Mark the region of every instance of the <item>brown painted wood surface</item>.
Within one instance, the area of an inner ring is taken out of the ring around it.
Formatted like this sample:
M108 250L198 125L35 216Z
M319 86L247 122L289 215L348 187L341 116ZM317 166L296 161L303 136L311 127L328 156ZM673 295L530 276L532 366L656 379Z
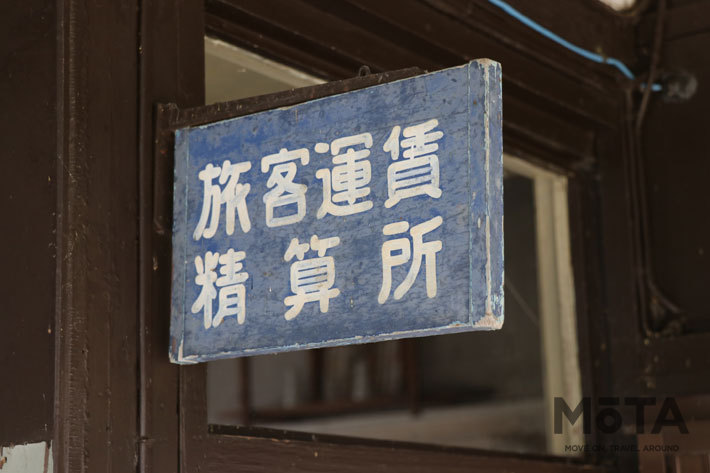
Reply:
M129 471L135 469L137 454L136 438L138 413L137 382L138 347L136 341L138 326L136 311L138 299L136 262L138 257L137 226L137 150L138 32L136 5L122 2L101 3L60 1L59 24L58 176L57 322L58 350L54 448L55 468L59 471Z
M210 440L203 447L203 468L207 471L228 471L261 472L276 470L326 472L334 471L353 472L367 471L380 472L391 471L414 472L486 472L515 471L560 473L567 472L597 472L601 469L562 459L526 456L449 448L438 448L392 442L379 442L375 444L359 444L350 440L332 437L322 439L318 437L307 439L269 438L246 435L238 437L226 435L212 434Z
M57 148L55 107L57 90L55 81L56 59L56 9L53 3L38 1L27 1L20 10L7 2L0 5L0 173L2 180L0 207L3 219L0 241L2 268L0 279L0 370L2 377L0 392L0 445L51 440L53 431L54 373L54 343L55 339L54 304L56 249L56 222Z
M141 9L140 36L141 40L139 60L140 74L139 108L137 117L139 140L138 156L139 204L138 212L140 252L138 261L139 281L140 364L139 369L140 404L139 433L140 444L138 469L143 472L178 472L178 444L180 433L178 412L178 367L170 363L167 356L169 325L169 299L160 296L170 291L170 235L156 233L153 226L156 183L170 182L170 176L160 175L156 177L155 169L162 170L168 156L155 154L156 103L173 102L184 107L200 105L204 102L204 56L202 10L202 2L197 0L184 0L173 2L142 0L140 4Z
M658 102L649 109L647 141L655 250L664 285L688 312L687 330L672 337L645 338L641 332L636 298L627 173L623 79L610 67L590 63L531 32L484 1L422 0L409 2L406 14L398 14L389 2L301 0L281 3L277 12L267 2L208 0L204 3L196 0L167 4L151 0L91 2L64 0L57 2L6 2L0 9L3 66L0 84L6 112L0 118L5 155L1 165L6 182L3 208L18 229L4 234L7 299L0 340L5 386L0 401L7 414L0 423L0 442L53 440L56 471L177 471L212 466L234 471L365 469L451 470L480 468L538 471L587 468L543 459L504 458L486 453L334 439L266 438L252 433L208 433L204 411L204 374L201 367L178 369L167 363L167 235L153 232L155 223L165 231L169 209L153 203L153 195L165 198L165 159L153 160L153 104L174 102L184 108L201 104L203 91L202 25L208 33L327 79L349 79L363 63L377 72L401 67L440 68L482 55L503 61L505 150L569 176L572 246L585 394L691 393L709 390L707 305L695 285L707 282L708 274L695 241L707 241L706 167L707 60L697 54L708 49L707 1L671 0L662 67L684 68L696 74L701 84L695 100L678 106ZM643 19L619 17L592 0L568 2L510 0L514 6L575 43L619 57L642 74L647 66L653 10ZM266 106L262 98L250 103Z

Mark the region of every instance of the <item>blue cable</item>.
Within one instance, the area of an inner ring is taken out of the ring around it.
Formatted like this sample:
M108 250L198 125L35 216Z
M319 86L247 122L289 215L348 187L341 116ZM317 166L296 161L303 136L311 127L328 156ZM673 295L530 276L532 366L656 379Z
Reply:
M521 13L507 3L502 0L489 0L489 2L498 7L508 14L535 31L579 55L585 58L598 63L611 65L615 67L628 78L632 80L636 78L626 65L616 58L607 58L573 44ZM663 89L660 84L653 84L652 91L659 91Z

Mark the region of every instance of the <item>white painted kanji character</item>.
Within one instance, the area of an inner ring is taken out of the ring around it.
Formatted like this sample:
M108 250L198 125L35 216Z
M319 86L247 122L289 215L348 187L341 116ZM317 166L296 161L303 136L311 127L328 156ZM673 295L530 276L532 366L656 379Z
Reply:
M219 258L219 253L213 253L209 251L205 254L204 262L202 257L198 255L194 259L197 275L194 282L201 287L200 293L191 308L192 313L196 314L203 311L205 329L208 329L212 324L212 302L217 296L217 291L214 284L217 279L217 274L215 270L217 266Z
M289 307L284 316L286 320L291 320L298 315L306 303L318 301L321 313L328 312L330 298L337 297L340 293L339 289L333 287L335 280L335 273L334 260L332 256L325 256L327 250L340 244L339 236L321 239L316 235L312 235L310 243L299 243L297 238L292 239L284 255L284 260L288 262L296 257L297 261L290 265L290 285L293 295L287 296L284 300L285 305ZM309 249L317 252L318 257L306 259L303 258Z
M219 257L220 268L218 272L222 275L216 280L216 285L220 287L218 301L218 311L212 322L213 327L220 325L223 319L228 316L236 315L239 324L243 324L245 320L246 310L246 289L243 283L247 280L249 276L247 272L242 271L243 267L242 261L244 260L246 255L244 251L234 251L231 247L227 252Z
M392 268L406 263L412 259L410 268L405 278L394 291L395 300L401 299L413 285L420 270L422 259L425 258L426 290L428 298L436 297L437 291L436 264L436 253L442 249L442 242L438 240L423 242L423 236L439 227L443 221L441 215L414 226L410 229L408 222L404 221L392 223L384 226L383 234L388 236L402 234L409 230L412 241L411 245L409 238L404 237L385 241L381 249L383 277L382 287L378 296L378 303L383 304L389 297L392 284Z
M373 204L371 200L363 199L370 194L371 166L368 159L373 141L370 132L344 137L333 140L330 146L326 143L318 143L314 149L321 154L327 152L329 148L333 156L332 161L335 166L331 169L319 169L315 176L323 181L323 202L317 212L317 218L320 219L329 214L336 216L344 216L366 211L372 208Z
M206 165L204 169L198 173L198 177L203 183L204 192L203 195L203 204L200 217L196 228L193 234L193 239L198 240L203 237L206 238L212 238L216 232L218 226L221 206L221 191L218 185L212 183L213 179L220 177L221 167L214 167L211 163ZM207 227L207 222L211 215L209 227Z
M390 208L403 199L419 195L428 195L433 198L439 198L442 192L439 186L439 164L437 154L432 154L438 150L438 140L444 136L443 131L431 131L438 126L438 119L432 119L420 124L404 128L402 134L404 138L400 141L400 126L393 127L389 137L383 146L383 150L390 153L391 159L396 162L389 165L387 174L388 182L388 197L385 203L385 208ZM403 159L399 160L400 146L405 149L402 154Z
M197 285L201 286L201 291L191 308L192 312L196 314L202 311L205 329L219 326L226 316L236 315L239 324L243 324L245 319L246 297L246 289L244 283L249 277L248 273L242 271L245 252L241 251L235 251L231 248L224 254L208 251L205 255L204 262L201 256L195 256L195 263L197 274L195 281ZM218 312L213 316L213 301L216 297L218 301ZM216 270L219 262L219 278ZM219 292L215 287L219 287Z
M241 173L245 173L251 169L251 162L244 162L231 164L229 160L225 160L222 166L221 172L219 180L220 185L226 185L222 191L222 201L226 206L226 232L228 236L234 234L235 220L235 212L238 216L241 228L244 233L248 233L251 229L251 225L246 204L246 197L250 190L251 184L242 184L238 182Z
M265 156L261 161L262 174L268 172L270 167L273 166L272 172L267 181L267 185L271 190L264 194L263 199L266 206L266 226L271 227L276 227L296 223L302 220L306 212L306 202L305 195L308 187L303 184L297 184L293 182L297 169L296 161L300 160L302 166L309 163L309 152L305 148L289 151L283 147L278 153ZM275 216L275 209L296 204L296 212L285 215Z
M203 170L199 172L198 177L203 183L203 205L198 223L193 234L193 239L198 240L202 238L213 238L218 228L222 205L226 205L226 234L233 235L237 214L243 232L247 233L251 229L251 225L246 204L246 197L250 190L250 184L242 184L238 182L241 174L247 172L251 167L251 162L244 162L232 164L229 160L225 160L220 168L208 163ZM218 183L212 182L218 178Z

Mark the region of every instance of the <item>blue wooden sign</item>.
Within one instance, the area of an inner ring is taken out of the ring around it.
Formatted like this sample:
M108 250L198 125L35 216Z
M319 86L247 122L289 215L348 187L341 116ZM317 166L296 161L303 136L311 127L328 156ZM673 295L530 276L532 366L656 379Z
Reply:
M179 363L463 331L499 329L503 322L503 197L501 82L500 64L479 59L459 67L207 125L180 129L175 132L175 159L171 341L171 361Z

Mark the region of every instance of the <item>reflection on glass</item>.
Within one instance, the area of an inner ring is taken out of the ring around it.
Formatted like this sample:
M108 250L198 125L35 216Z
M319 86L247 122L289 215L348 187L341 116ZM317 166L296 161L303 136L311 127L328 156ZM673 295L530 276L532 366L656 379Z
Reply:
M511 174L505 180L506 236L506 321L502 330L495 332L476 332L263 356L214 362L208 365L208 414L210 424L233 425L254 425L300 431L430 443L511 451L542 452L545 448L545 417L542 399L543 388L539 326L537 318L537 271L535 257L535 222L532 180Z

